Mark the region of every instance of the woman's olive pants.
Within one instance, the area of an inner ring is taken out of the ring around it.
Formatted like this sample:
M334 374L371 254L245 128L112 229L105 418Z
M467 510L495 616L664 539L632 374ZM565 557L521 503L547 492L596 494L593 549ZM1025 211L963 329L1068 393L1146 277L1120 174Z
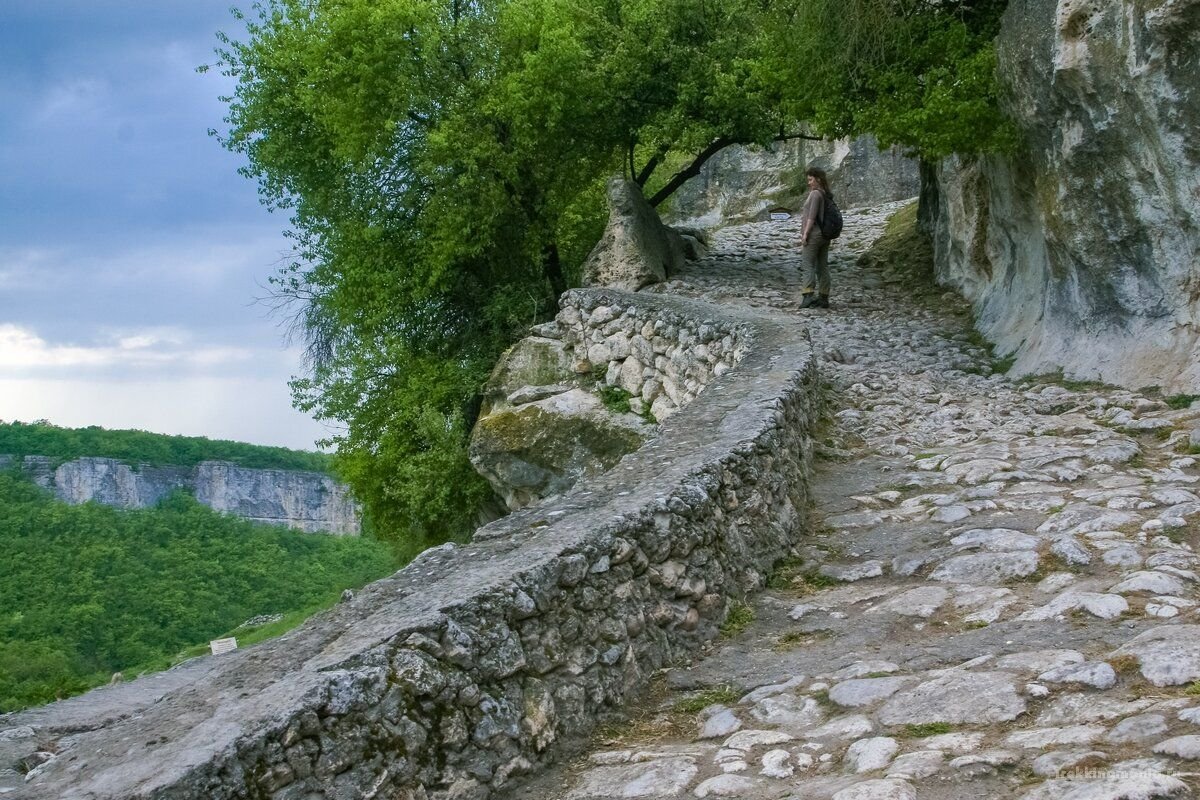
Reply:
M828 253L830 243L815 226L809 231L808 242L802 249L800 269L802 281L802 293L809 294L815 291L822 296L828 296L830 292L830 275L828 263Z

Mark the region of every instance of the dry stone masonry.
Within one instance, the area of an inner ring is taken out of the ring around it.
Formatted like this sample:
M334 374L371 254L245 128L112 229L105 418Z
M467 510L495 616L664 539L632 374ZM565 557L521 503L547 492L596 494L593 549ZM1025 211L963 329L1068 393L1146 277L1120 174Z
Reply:
M745 354L748 327L735 320L696 317L689 308L677 309L662 297L651 306L634 302L623 305L600 292L570 292L565 295L557 320L562 339L572 353L574 372L602 375L604 384L627 391L633 413L649 412L656 421L664 421L693 400L713 379L727 373Z
M854 264L893 206L848 214L846 232L833 251L834 309L798 311L797 226L791 221L722 229L713 239L711 258L684 271L660 291L693 296L722 306L785 311L802 320L833 389L834 428L820 440L813 486L817 528L777 570L753 604L755 621L692 664L664 672L656 700L631 711L629 723L568 765L500 794L506 800L735 797L744 800L1123 800L1195 796L1200 745L1200 492L1200 468L1188 450L1200 421L1200 406L1148 393L1048 379L1018 382L995 372L991 356L971 334L963 301Z
M783 316L727 310L684 298L594 290L575 293L567 307L599 321L606 306L616 320L667 322L672 345L691 336L696 354L679 362L681 388L706 369L713 373L702 393L659 426L656 436L606 473L586 479L569 491L480 528L471 545L430 550L404 569L275 641L214 658L183 680L150 682L146 694L118 685L127 705L105 703L105 690L3 720L0 790L15 798L171 798L307 800L318 798L485 798L578 744L606 713L633 697L658 669L688 657L714 637L731 604L763 585L765 574L805 533L811 438L821 407L813 354ZM737 365L717 378L715 365L731 363L735 349L743 354Z
M669 300L661 297L649 305L630 302L628 295L593 290L567 292L560 300L561 310L553 322L537 326L535 334L519 342L501 359L487 385L480 419L472 433L469 452L473 464L512 511L566 490L581 478L604 472L655 434L655 423L668 419L691 401L715 378L727 373L744 354L748 330L743 323L695 317L695 308L674 308ZM624 413L606 407L600 396L607 387L618 392L617 399L629 407Z
M126 509L151 508L175 490L191 491L199 502L216 510L264 523L281 524L307 532L324 532L339 535L358 535L361 530L361 512L348 487L325 474L315 472L246 468L222 461L204 461L194 467L139 465L135 467L113 458L84 457L56 464L50 457L30 455L20 460L19 467L42 487L53 492L58 499L71 504L94 502ZM10 456L0 455L0 470L14 461Z

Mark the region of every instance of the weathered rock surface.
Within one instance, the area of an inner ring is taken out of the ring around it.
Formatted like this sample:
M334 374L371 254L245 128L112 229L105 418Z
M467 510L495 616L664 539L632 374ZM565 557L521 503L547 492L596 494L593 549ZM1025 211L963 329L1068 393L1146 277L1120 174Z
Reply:
M517 510L548 496L561 494L583 477L599 474L615 466L624 455L637 449L655 430L637 415L611 413L594 394L577 387L541 400L493 411L478 420L471 436L469 454L473 465L488 480L510 509Z
M1062 368L1068 376L1138 387L1158 384L1168 393L1200 390L1200 310L1195 289L1200 272L1195 256L1200 249L1200 155L1193 134L1200 122L1200 80L1191 66L1200 56L1194 1L1175 0L1147 6L1122 1L1024 0L1009 4L997 42L1000 77L1010 87L1008 107L1020 127L1025 145L1015 158L950 159L927 171L922 213L933 231L939 281L960 290L976 307L978 328L1004 354L1016 354L1015 374L1042 374Z
M661 282L681 268L685 260L685 246L679 234L664 225L656 212L646 201L637 185L623 178L614 178L609 181L607 192L610 214L607 226L599 242L589 255L583 267L583 283L588 286L602 286L636 291L648 285Z
M1141 673L1148 681L1157 686L1168 686L1189 683L1200 679L1200 625L1191 624L1156 627L1144 632L1114 652L1114 656L1131 656L1137 659Z
M995 723L1014 719L1026 710L1026 702L1017 692L1011 676L1003 673L952 671L920 684L913 689L896 694L880 708L878 716L884 725L951 723Z
M567 795L567 800L591 800L609 795L613 784L621 785L621 796L629 798L644 798L677 797L683 795L686 788L698 771L693 757L681 756L640 763L601 767L589 774L585 780Z
M496 364L484 389L481 415L486 415L495 409L543 398L529 394L513 396L529 388L560 387L559 391L566 390L576 377L572 360L573 352L561 339L561 333L555 328L555 338L533 335L523 338L507 351Z
M271 469L251 469L220 461L201 462L195 468L143 465L133 466L113 458L84 457L56 465L49 457L26 455L19 465L34 481L63 501L72 504L95 502L126 509L153 507L172 492L181 489L191 492L199 502L216 510L264 523L281 524L308 532L325 532L342 535L358 535L361 530L361 512L347 486L322 473ZM0 467L14 460L7 456L0 456Z
M766 147L731 146L710 159L697 177L684 184L671 199L666 218L674 224L713 227L763 220L770 209L780 207L799 210L807 194L803 171L811 164L821 167L829 174L836 198L842 208L859 207L895 201L916 196L921 185L916 162L903 156L897 147L880 151L873 137L863 137L855 140L819 141L796 139Z

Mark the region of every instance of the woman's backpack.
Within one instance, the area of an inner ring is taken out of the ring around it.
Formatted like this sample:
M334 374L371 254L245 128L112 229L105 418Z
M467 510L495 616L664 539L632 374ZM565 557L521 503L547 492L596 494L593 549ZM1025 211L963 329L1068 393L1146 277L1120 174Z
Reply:
M826 193L824 199L824 205L820 222L820 229L823 236L826 240L832 240L839 236L843 228L843 219L840 211L833 198L831 193Z

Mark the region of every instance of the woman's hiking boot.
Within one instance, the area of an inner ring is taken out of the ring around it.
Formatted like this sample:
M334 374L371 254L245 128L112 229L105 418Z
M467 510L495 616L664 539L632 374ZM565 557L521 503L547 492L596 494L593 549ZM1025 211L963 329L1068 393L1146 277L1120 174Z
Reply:
M804 294L799 306L800 309L805 309L811 307L817 307L818 299L815 293L810 292Z
M819 295L811 305L816 308L823 308L827 309L830 308L829 297L828 295Z

